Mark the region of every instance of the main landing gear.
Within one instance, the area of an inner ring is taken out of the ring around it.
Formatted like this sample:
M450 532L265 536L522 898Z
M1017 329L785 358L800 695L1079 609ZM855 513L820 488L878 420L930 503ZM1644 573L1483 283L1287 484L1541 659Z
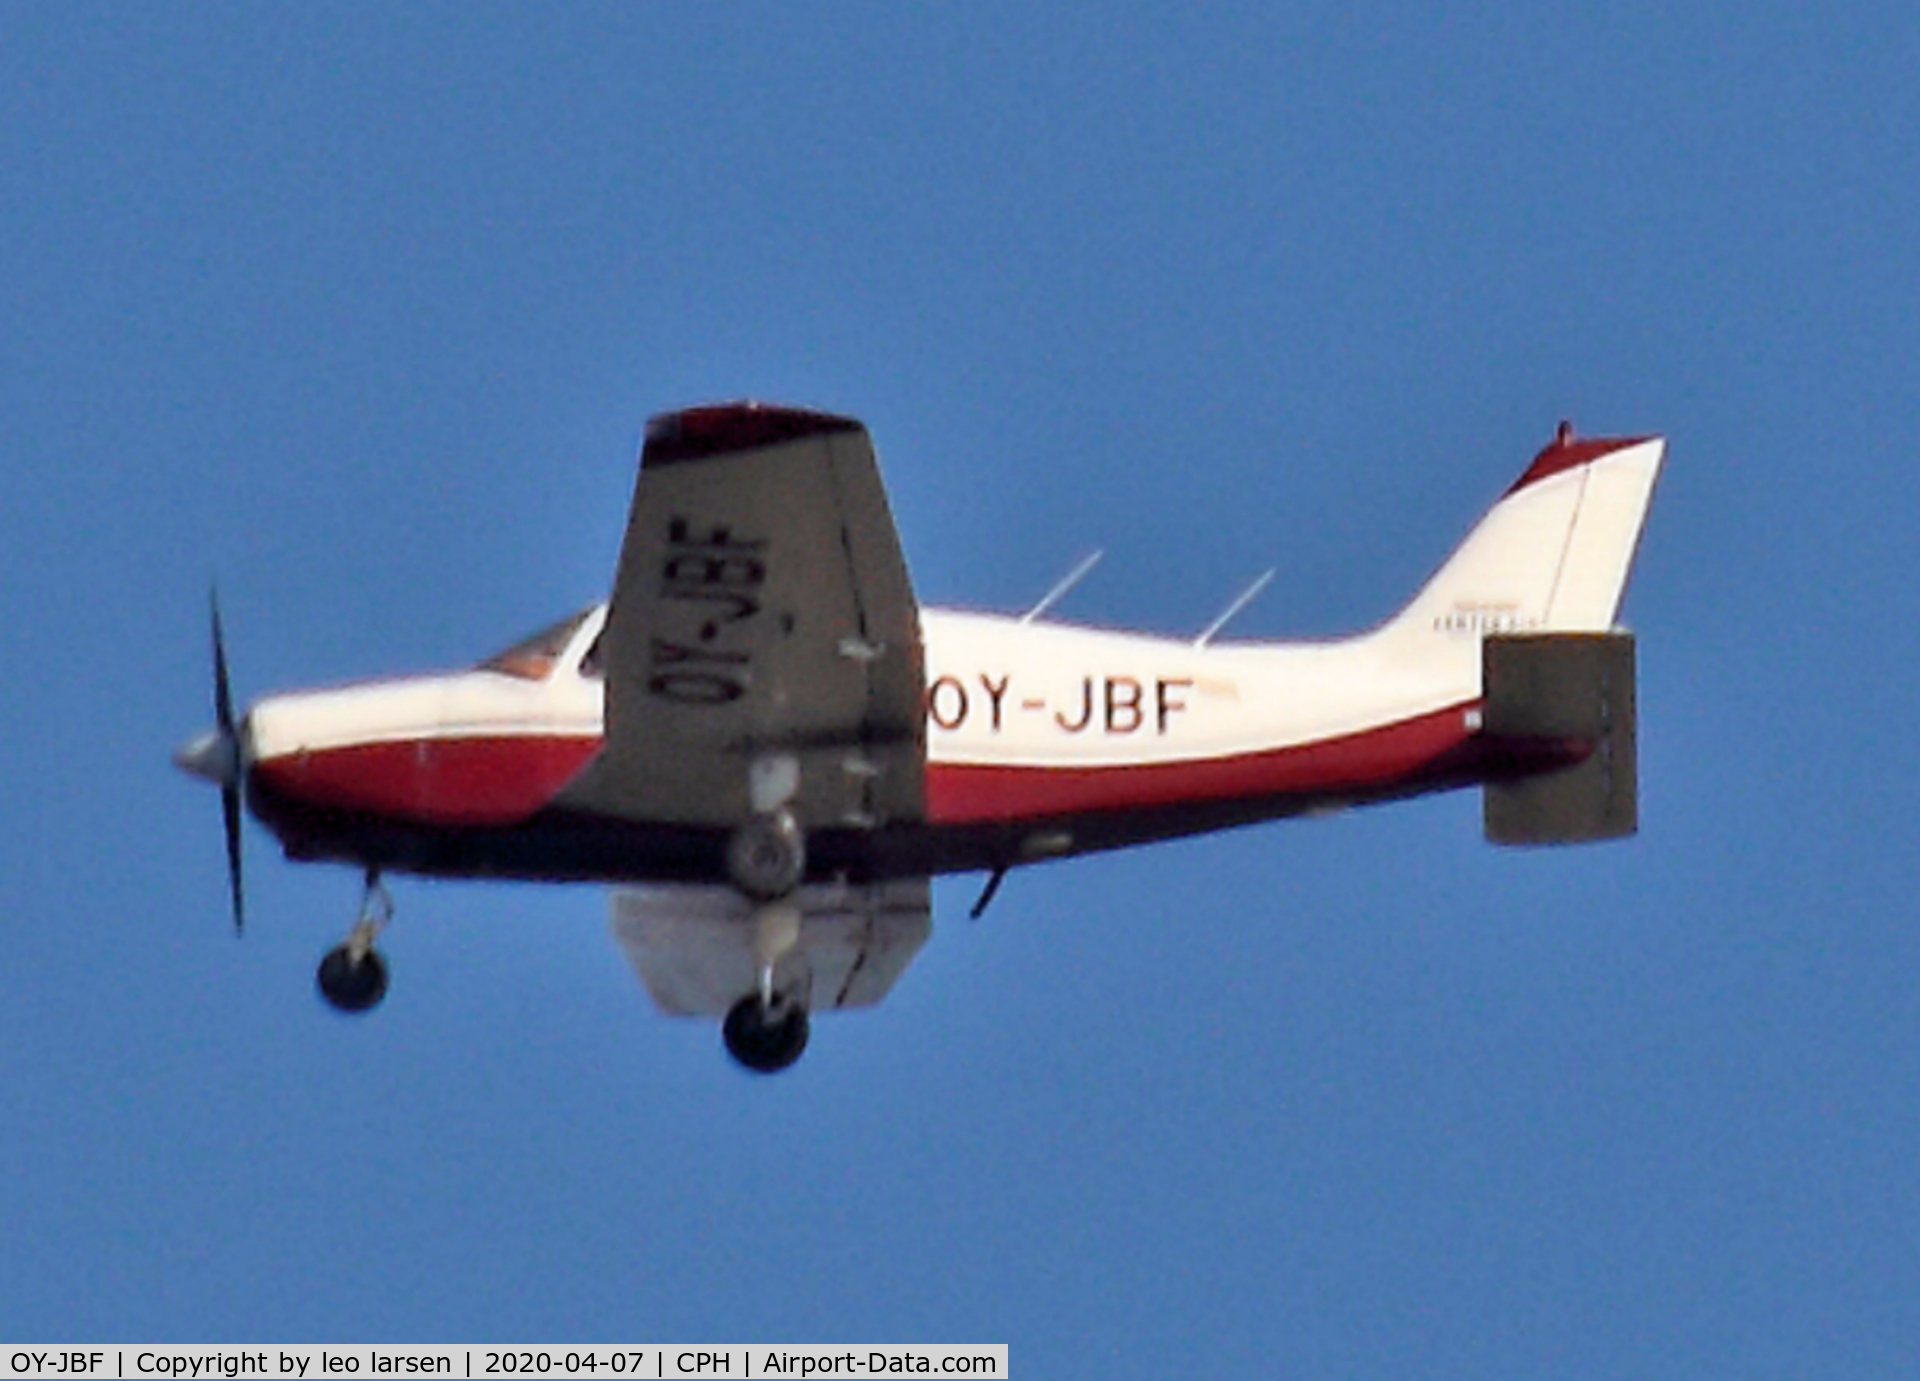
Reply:
M801 953L798 963L786 962L799 945L802 913L790 898L805 877L807 858L804 831L791 807L800 785L800 761L789 753L758 757L748 768L748 793L753 813L731 833L725 851L727 875L734 888L756 906L751 919L756 988L733 1003L722 1025L727 1052L745 1069L764 1074L787 1069L802 1055L810 1035L807 1003L812 983Z
M386 963L373 943L392 918L393 904L375 869L369 869L359 916L345 940L325 955L318 966L316 981L320 994L333 1008L343 1013L362 1013L378 1005L385 995L389 981Z
M788 895L799 878L795 877L778 899L763 898L751 916L751 944L756 976L755 989L738 999L728 1011L723 1024L723 1038L729 1054L746 1069L763 1074L777 1073L795 1063L806 1048L810 1032L807 1002L813 982L804 951L798 953L803 914L800 908ZM753 827L743 826L740 835ZM797 826L792 835L798 841Z
M744 1068L762 1074L776 1073L794 1064L806 1048L810 1033L808 1013L802 1001L784 994L776 994L770 1002L757 993L740 998L729 1011L722 1026L727 1052Z

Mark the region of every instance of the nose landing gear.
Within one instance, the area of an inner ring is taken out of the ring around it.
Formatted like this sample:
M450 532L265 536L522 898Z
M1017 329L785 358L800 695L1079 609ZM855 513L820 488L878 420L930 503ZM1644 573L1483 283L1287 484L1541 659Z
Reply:
M377 1006L386 994L389 978L385 960L374 946L375 939L391 920L394 906L376 870L369 870L359 916L344 942L326 953L316 971L316 984L321 995L334 1009L343 1013L362 1013Z
M735 888L755 902L773 902L788 895L801 883L806 865L804 834L791 811L783 808L755 815L736 828L728 840L726 855L727 872Z

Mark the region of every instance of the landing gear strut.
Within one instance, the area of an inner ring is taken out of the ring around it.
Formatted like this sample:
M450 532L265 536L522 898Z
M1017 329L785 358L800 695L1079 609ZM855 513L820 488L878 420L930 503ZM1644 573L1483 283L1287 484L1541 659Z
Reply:
M722 1025L727 1051L745 1068L761 1074L775 1073L792 1065L805 1050L809 1036L808 1000L812 987L811 971L803 954L796 954L803 921L801 910L791 902L771 902L758 908L752 918L752 945L756 968L755 989L732 1004Z
M798 973L789 964L782 982L775 977L799 943L803 914L789 898L806 876L806 836L791 806L800 786L801 763L793 754L768 754L757 758L748 766L748 795L753 813L728 837L725 854L726 872L735 889L757 905L752 918L752 942L757 978L755 990L735 1001L722 1023L726 1049L739 1064L755 1073L770 1074L789 1068L805 1050L809 1036L808 1000L812 981L801 954Z
M359 917L344 941L326 954L317 968L316 982L321 995L333 1008L343 1013L361 1013L376 1007L386 994L389 978L386 964L373 942L393 917L393 904L376 871L369 869Z

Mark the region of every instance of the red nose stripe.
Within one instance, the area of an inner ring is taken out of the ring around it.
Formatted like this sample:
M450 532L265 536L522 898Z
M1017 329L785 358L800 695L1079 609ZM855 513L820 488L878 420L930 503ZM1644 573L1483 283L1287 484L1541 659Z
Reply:
M495 825L523 820L538 810L597 753L601 740L596 736L502 736L395 741L289 754L255 763L254 772L274 792L314 807L353 811L441 825Z

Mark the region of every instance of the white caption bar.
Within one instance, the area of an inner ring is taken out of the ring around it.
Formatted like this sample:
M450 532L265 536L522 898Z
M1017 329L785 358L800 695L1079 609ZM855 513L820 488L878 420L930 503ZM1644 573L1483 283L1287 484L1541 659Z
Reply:
M321 1378L414 1377L437 1376L522 1381L526 1378L819 1378L908 1376L1007 1378L1008 1345L823 1344L443 1345L58 1345L0 1344L0 1381L10 1378L163 1378L167 1381L231 1381L235 1378L271 1378L275 1381L317 1381Z

